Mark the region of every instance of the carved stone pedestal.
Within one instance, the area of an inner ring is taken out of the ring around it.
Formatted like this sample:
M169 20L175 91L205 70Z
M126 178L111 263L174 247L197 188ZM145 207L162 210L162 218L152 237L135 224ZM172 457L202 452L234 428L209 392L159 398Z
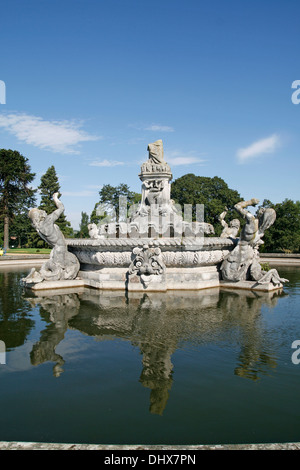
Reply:
M209 238L203 239L201 244L196 242L195 238L160 238L158 239L122 239L84 240L76 239L67 241L69 250L73 252L80 262L80 270L78 274L87 286L99 289L124 290L132 292L146 291L163 292L169 290L200 290L219 286L219 266L223 259L234 246L232 240L217 238Z
M274 285L272 282L261 284L255 281L248 281L228 282L220 281L220 287L226 289L240 289L247 290L264 292L279 291L283 288L283 284Z

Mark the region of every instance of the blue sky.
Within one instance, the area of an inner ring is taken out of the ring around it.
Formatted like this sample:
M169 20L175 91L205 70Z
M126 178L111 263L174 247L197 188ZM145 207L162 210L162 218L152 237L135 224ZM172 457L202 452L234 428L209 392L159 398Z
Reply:
M165 156L173 171L173 180L187 173L205 176L220 176L245 199L254 197L280 202L287 198L299 201L300 105L292 103L292 83L300 79L300 0L226 0L150 0L20 0L11 0L1 4L0 55L0 79L6 84L6 102L0 105L0 147L17 150L27 157L36 176L35 186L39 185L41 176L53 164L58 172L66 216L77 229L82 211L91 214L103 184L127 183L132 190L139 192L141 183L138 177L141 163L148 158L147 144L158 139L163 139Z

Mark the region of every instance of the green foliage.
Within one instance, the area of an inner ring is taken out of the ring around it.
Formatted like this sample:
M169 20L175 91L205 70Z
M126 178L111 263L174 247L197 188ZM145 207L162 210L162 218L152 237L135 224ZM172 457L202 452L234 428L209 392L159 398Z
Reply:
M229 208L226 218L226 222L236 218L242 221L241 217L237 213L234 209L234 205L242 199L239 193L235 190L230 189L223 179L216 176L212 178L208 177L197 176L193 174L187 174L173 181L171 188L171 196L173 200L183 208L185 204L191 204L193 209L193 220L195 220L196 214L196 204L204 204L204 221L213 225L215 229L215 236L221 235L222 227L218 219L219 215L223 212L225 207Z
M60 187L57 176L56 171L54 166L52 165L41 178L40 184L38 188L39 189L41 198L39 208L40 209L44 210L49 214L56 210L56 206L53 200L53 194L58 192L60 198L61 196L60 192Z
M32 233L34 229L32 228L28 214L28 209L23 207L23 210L18 213L16 213L11 223L10 229L10 233L11 237L16 237L16 241L14 244L14 246L22 247L28 244Z
M260 263L261 267L263 271L268 272L271 268L268 262L264 262L266 263Z
M127 197L127 212L133 204L138 204L141 199L141 195L130 190L127 184L122 184L122 183L115 187L108 184L103 186L99 193L100 197L100 202L104 207L104 212L101 216L97 214L97 210L99 203L96 204L90 218L91 222L98 224L100 220L109 215L119 221L119 205L120 197Z
M21 282L13 282L14 273L5 271L1 273L0 280L0 314L1 336L1 340L5 342L7 352L8 351L23 345L28 337L35 324L35 322L32 316L32 307L22 293L23 287Z
M16 151L0 149L0 246L8 247L8 226L10 230L10 235L16 237L16 245L41 249L47 246L32 227L28 215L28 210L36 204L35 191L29 185L33 180L35 175L31 170L28 160ZM243 225L243 220L234 209L234 205L242 199L239 193L235 190L230 189L223 179L216 176L212 178L187 174L173 181L171 188L171 198L183 208L185 204L191 204L193 209L193 220L195 220L196 204L204 204L204 220L214 226L216 236L220 235L222 228L219 222L218 218L227 206L228 210L226 218L227 223L234 218L238 218ZM266 252L300 253L300 201L293 201L287 198L281 203L274 204L266 199L260 207L271 207L275 209L277 215L275 223L264 234L264 242L259 251ZM120 184L114 187L108 184L103 186L99 193L100 201L108 210L101 216L97 214L97 203L89 219L88 213L82 212L80 226L77 236L81 238L88 238L88 222L97 223L113 209L116 219L119 220L119 197L127 197L127 214L130 207L140 202L141 195L130 190L127 184ZM54 166L51 166L41 178L39 189L41 198L39 208L51 214L56 208L53 199L53 194L61 190ZM63 213L57 223L64 235L69 238L74 235L70 224ZM269 268L266 264L261 265L266 272Z
M289 199L285 199L282 203L273 204L270 200L264 200L262 205L258 209L261 207L270 207L275 209L276 213L276 222L266 231L263 239L264 243L261 247L260 252L270 252L296 253L300 252L300 201L293 201Z
M51 250L51 248L40 248L42 249L36 248L29 248L23 247L21 248L16 248L10 249L9 253L28 254L37 254L35 253L44 254L50 254Z
M60 186L56 172L55 167L52 165L41 178L40 184L38 188L40 193L41 198L40 202L39 209L44 210L49 214L56 210L56 206L53 200L53 193L59 193L59 198L61 195L60 190ZM56 223L66 238L67 237L73 237L73 230L69 221L67 221L65 214L62 214L56 222ZM47 245L43 240L36 240L36 246L42 247Z
M89 221L89 217L87 213L83 212L81 212L81 221L79 226L79 230L76 235L76 238L89 238L89 231L88 227Z
M13 224L14 231L19 240L24 234L27 229L25 220L29 207L35 203L35 191L29 185L33 180L36 174L32 173L27 158L22 155L17 151L0 149L0 218L3 223L3 243L5 248L9 248L9 227Z

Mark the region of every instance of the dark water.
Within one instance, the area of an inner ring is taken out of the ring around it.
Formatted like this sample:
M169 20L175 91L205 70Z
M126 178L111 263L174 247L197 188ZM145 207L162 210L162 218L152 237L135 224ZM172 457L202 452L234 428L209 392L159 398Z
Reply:
M0 440L116 444L210 444L300 441L300 365L292 363L292 343L300 338L300 268L280 269L280 274L291 280L282 294L257 294L242 291L226 292L215 289L192 293L146 294L101 293L95 290L43 292L38 298L23 291L20 280L30 269L0 270L0 271L0 339L6 344L6 364L0 364Z

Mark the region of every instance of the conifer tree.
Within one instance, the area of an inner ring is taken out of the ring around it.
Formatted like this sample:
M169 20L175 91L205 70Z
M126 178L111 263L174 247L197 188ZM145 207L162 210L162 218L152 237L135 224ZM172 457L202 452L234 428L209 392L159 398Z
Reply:
M41 182L38 188L40 193L41 200L40 201L39 209L43 210L49 214L56 210L56 206L53 200L53 194L57 192L59 193L59 198L61 197L60 186L56 172L55 167L52 165L41 178ZM73 236L73 230L72 230L70 222L67 221L65 214L62 214L56 222L63 234L67 237Z
M87 213L85 212L81 212L81 219L79 227L79 231L77 234L77 238L89 238L89 230L88 226L89 222L89 217Z
M28 185L33 181L35 174L31 172L31 169L27 158L22 155L17 151L2 149L0 149L0 217L3 222L3 241L5 250L9 248L9 228L17 213L19 214L22 209L26 207L34 201L34 190Z

